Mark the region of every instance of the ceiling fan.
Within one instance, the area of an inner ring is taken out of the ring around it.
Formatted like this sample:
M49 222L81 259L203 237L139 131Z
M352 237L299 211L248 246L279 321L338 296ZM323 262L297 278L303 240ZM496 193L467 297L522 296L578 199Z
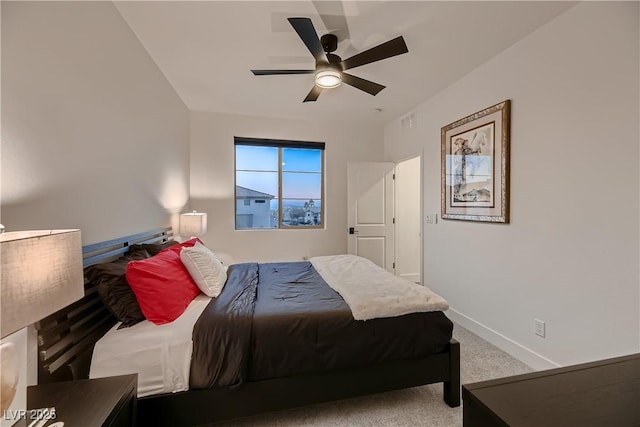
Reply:
M287 19L317 62L314 70L251 70L253 74L259 76L266 75L315 74L315 85L306 97L303 102L316 101L323 90L337 87L343 82L374 96L382 90L385 86L352 75L345 72L346 70L409 52L402 35L393 39L343 60L337 55L333 53L337 48L338 40L334 34L326 34L319 38L313 24L309 18L296 17Z

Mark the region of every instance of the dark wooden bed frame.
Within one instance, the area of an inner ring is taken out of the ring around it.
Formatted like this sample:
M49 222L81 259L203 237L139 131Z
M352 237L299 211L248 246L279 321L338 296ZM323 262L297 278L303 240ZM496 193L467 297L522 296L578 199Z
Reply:
M460 406L460 350L458 341L452 339L446 351L421 359L393 361L369 366L304 375L249 382L236 389L217 388L143 397L138 399L138 426L194 426L323 402L428 384L443 382L444 401L451 407ZM36 323L38 335L38 384L88 378L94 344L117 322L102 303L94 285L86 280L84 298ZM171 228L164 228L82 247L85 267L97 263L111 261L123 255L131 244L167 242L173 238Z

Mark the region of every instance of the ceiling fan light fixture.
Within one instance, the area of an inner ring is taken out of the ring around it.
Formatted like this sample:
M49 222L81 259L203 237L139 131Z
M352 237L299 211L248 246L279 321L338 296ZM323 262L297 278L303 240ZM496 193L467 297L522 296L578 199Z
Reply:
M315 84L322 88L334 88L339 86L342 82L342 76L340 72L336 70L330 69L327 69L319 71L315 74Z
M255 76L272 75L305 74L315 74L314 86L304 99L303 103L316 101L323 90L338 87L343 82L348 85L374 96L378 94L386 86L343 72L351 69L409 52L402 35L393 39L356 54L344 60L334 53L337 47L337 35L329 33L319 37L310 18L300 17L292 17L287 19L315 60L316 64L315 69L295 70L251 70Z

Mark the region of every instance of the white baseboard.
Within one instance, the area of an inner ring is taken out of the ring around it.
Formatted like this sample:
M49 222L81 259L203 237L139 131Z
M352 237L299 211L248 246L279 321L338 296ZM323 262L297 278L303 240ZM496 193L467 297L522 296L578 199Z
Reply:
M476 321L451 308L445 313L451 320L521 361L535 370L542 370L556 368L560 367L560 365L552 361L524 346L499 333Z

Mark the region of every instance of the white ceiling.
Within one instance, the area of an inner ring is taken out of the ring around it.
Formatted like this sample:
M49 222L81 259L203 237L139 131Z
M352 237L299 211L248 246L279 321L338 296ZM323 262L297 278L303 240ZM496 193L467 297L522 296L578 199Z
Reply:
M457 80L570 7L576 2L543 1L451 2L417 1L302 1L137 1L115 2L117 8L190 110L236 113L254 115L384 123L406 114L423 101ZM314 69L315 61L286 19L286 17L310 17L319 35L332 31L351 38L340 40L337 52L343 59L400 35L404 37L410 53L349 70L351 74L388 86L375 97L345 84L322 93L317 102L301 103L313 85L313 75L253 76L250 69Z

